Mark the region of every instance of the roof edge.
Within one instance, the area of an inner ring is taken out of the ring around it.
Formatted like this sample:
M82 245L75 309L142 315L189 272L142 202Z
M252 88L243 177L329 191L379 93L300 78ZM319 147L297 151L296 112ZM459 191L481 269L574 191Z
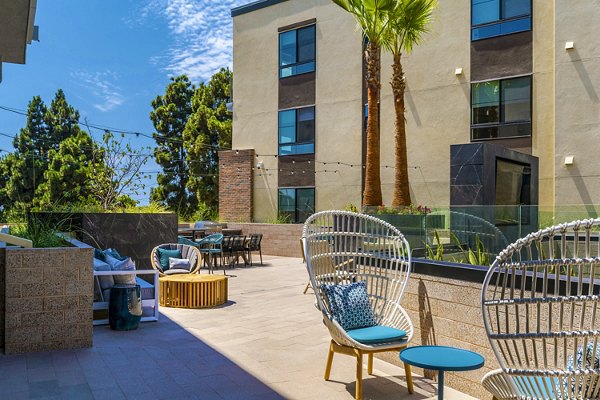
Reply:
M231 16L234 17L244 14L248 13L264 8L277 4L287 1L288 0L259 0L231 9Z

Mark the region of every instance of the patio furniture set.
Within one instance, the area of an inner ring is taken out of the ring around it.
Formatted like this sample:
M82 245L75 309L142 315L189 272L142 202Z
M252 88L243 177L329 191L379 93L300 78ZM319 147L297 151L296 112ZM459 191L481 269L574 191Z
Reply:
M152 270L136 270L134 262L128 257L122 257L114 248L103 251L96 250L94 260L94 311L101 312L101 318L94 318L94 325L110 324L114 326L111 316L111 295L114 304L123 291L128 290L131 305L139 303L140 307L131 318L140 321L158 321L158 306L193 308L201 308L218 306L226 302L228 298L227 276L212 276L214 266L222 265L224 274L226 264L232 267L238 264L241 257L246 265L252 264L252 252L259 252L262 266L262 251L261 246L262 234L226 236L218 233L193 241L180 236L177 243L159 245L152 250L151 257ZM204 265L209 269L209 275L199 275L200 269ZM138 275L151 275L152 279L144 280ZM129 322L123 322L123 326L128 326Z
M529 399L600 399L600 333L597 318L600 299L600 219L562 224L533 233L511 244L501 252L489 270L483 284L482 297L483 323L500 368L483 377L482 385L498 400ZM303 250L311 285L314 289L317 306L332 337L324 377L328 381L335 352L356 357L356 399L362 399L363 356L368 356L367 371L373 373L373 354L391 351L399 353L400 360L404 362L408 392L414 392L410 365L438 371L438 398L443 399L444 371L465 371L482 367L485 361L481 355L466 350L443 346L427 346L407 347L413 337L414 328L410 318L400 303L410 275L411 251L407 241L399 230L387 223L371 216L343 211L327 211L313 214L305 223L302 236Z

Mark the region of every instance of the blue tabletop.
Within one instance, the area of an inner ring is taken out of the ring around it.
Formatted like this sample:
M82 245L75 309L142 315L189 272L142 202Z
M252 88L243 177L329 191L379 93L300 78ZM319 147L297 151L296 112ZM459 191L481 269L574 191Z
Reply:
M435 370L446 371L466 371L481 368L484 364L484 358L477 353L462 349L443 346L417 346L415 347L410 347L400 352L400 359L409 364L418 367Z

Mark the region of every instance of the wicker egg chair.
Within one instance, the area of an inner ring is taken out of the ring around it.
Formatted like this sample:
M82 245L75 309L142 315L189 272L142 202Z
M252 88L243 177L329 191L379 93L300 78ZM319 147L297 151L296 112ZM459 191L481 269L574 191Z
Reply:
M362 383L363 355L368 355L368 373L372 374L374 353L393 351L397 353L407 346L413 335L414 328L412 322L400 303L410 272L411 258L409 244L398 229L383 221L367 215L343 211L324 211L310 216L304 225L302 241L307 268L312 286L315 290L317 307L322 313L324 323L328 329L332 338L325 373L325 380L329 379L334 353L340 353L356 357L356 399L362 399ZM395 328L406 332L406 336L394 341L372 344L364 344L353 339L334 318L325 294L325 285L345 285L355 282L365 282L370 303L377 325ZM405 364L408 391L412 394L413 388L410 366Z
M174 250L181 250L182 258L186 258L190 260L190 271L184 273L196 273L199 271L201 264L201 256L200 252L197 247L191 245L178 243L172 243L170 244L162 244L154 248L151 253L151 261L152 267L158 271L160 276L166 275L161 266L158 251L159 248L163 249Z
M483 378L482 385L497 399L600 399L600 296L600 218L562 224L541 230L516 241L499 254L486 276L482 291L482 307L484 323L490 342L501 368L489 373Z

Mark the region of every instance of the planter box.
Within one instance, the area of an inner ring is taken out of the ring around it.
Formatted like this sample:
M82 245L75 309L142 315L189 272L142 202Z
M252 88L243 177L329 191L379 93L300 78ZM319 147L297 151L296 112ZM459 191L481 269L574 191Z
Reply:
M0 321L5 321L0 327L0 336L6 354L91 347L93 335L92 327L93 269L93 248L64 247L35 249L7 248L0 250L0 270L1 280Z

